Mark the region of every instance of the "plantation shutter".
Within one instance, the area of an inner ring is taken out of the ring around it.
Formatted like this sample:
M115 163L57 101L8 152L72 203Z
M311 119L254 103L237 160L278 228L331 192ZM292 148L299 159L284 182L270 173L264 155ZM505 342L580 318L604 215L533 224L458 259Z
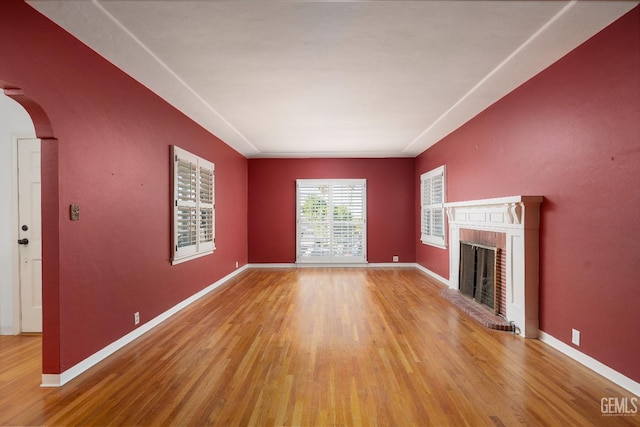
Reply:
M212 252L215 247L215 236L214 179L214 164L184 150L174 146L173 151L174 164L173 169L173 179L174 183L173 194L174 203L173 222L173 262L182 261Z
M199 186L200 195L199 206L200 218L199 241L199 251L213 250L215 246L214 234L215 226L214 184L215 178L215 169L212 163L201 160L199 164Z
M366 262L366 180L297 180L297 262L351 263L356 262Z
M364 212L365 208L364 204L365 188L364 182L360 183L339 183L333 186L332 191L332 220L333 254L335 258L343 259L349 261L353 258L364 261L363 247L364 225Z
M329 213L329 185L321 182L316 183L299 181L297 188L297 200L298 212L297 216L298 256L298 260L302 258L310 259L330 257L331 247Z
M175 176L175 243L176 247L175 252L175 256L183 256L195 253L197 244L197 162L194 162L186 156L176 157Z
M444 247L446 246L444 202L445 204L445 168L442 166L438 168L426 173L421 176L421 241L424 243Z

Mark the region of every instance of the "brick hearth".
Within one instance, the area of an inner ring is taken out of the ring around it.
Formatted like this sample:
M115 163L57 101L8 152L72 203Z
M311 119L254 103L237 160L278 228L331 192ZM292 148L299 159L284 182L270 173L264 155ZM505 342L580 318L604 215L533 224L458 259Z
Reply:
M467 314L473 319L484 326L488 328L504 331L513 331L514 329L513 325L500 316L495 315L455 289L441 289L440 295L451 302L457 307Z

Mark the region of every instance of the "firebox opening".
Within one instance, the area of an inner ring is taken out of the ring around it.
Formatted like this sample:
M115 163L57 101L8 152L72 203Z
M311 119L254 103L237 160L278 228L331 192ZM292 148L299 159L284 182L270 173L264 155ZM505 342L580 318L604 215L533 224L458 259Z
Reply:
M497 254L498 248L467 242L460 242L460 265L459 270L460 292L488 309L495 314L498 314L498 305L496 302L496 288Z

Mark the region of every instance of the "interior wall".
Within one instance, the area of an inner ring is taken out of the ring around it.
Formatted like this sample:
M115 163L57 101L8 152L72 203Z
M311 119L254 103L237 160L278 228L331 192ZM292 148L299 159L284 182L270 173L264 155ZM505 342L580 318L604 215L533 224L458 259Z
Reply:
M14 307L14 283L17 279L16 262L16 243L13 238L16 234L14 227L17 215L17 207L12 202L15 197L14 159L16 155L14 144L14 137L35 137L35 130L32 122L26 111L16 102L0 93L0 247L0 334L14 334L20 332L20 325L16 323Z
M58 218L59 236L43 230L43 235L54 248L44 255L43 294L45 307L55 318L45 316L44 347L48 348L48 340L56 340L60 355L44 350L43 367L45 374L61 373L133 330L135 312L139 312L142 324L230 273L247 262L247 160L20 0L4 1L0 22L0 80L19 88L45 111L50 120L56 147L42 152L43 170L57 170L57 175L43 175L43 187L52 185L55 201L43 205L43 218ZM171 266L171 166L170 147L173 143L216 164L216 249L215 254L177 265ZM70 203L80 204L80 221L69 220ZM59 323L59 336L47 335L47 323ZM55 278L46 272L53 270L60 271Z
M637 324L637 267L640 263L640 224L634 215L640 205L640 152L638 148L640 113L639 8L633 11L415 159L245 159L21 1L4 0L0 22L0 80L11 82L39 103L49 115L57 143L57 158L43 152L43 162L54 162L60 177L55 184L59 227L58 256L44 263L59 263L59 360L44 354L45 374L62 372L134 329L133 313L139 310L143 323L234 270L236 262L293 262L295 258L295 178L366 178L369 183L369 262L389 262L394 254L403 262L417 262L448 278L448 252L418 244L417 188L420 173L446 163L449 202L518 194L543 194L541 241L541 329L569 344L572 327L582 331L581 351L640 382L640 330L624 326ZM214 255L175 266L170 266L170 144L176 144L216 163L217 250ZM72 223L68 218L69 203L80 203L82 220Z
M367 180L367 258L369 263L391 263L395 254L399 257L399 262L415 263L413 195L415 190L413 181L414 171L414 159L402 158L398 159L250 159L248 168L249 184L249 212L248 219L249 241L249 263L294 263L296 259L296 179L349 179L363 178Z
M419 183L419 175L442 164L447 165L447 198L449 202L517 195L542 195L540 245L540 328L570 346L572 328L582 331L579 350L636 381L640 381L640 332L637 312L640 295L638 268L640 264L640 222L637 217L640 204L640 33L640 7L632 11L429 149L417 158L415 183ZM430 247L417 243L416 256L419 263L444 277L448 277L448 251Z

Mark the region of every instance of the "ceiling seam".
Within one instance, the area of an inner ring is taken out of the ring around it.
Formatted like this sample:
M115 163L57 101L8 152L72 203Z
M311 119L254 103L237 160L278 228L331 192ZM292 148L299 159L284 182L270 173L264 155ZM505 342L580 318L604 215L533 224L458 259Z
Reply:
M102 13L118 27L130 38L146 52L164 69L184 87L200 102L205 106L231 129L259 155L260 150L253 144L237 129L230 123L209 104L176 73L126 27L119 21L99 3L99 0L91 0L92 4Z
M495 74L501 69L541 34L545 31L556 21L577 3L578 0L571 0L565 6L543 25L521 45L516 49L499 64L455 103L440 116L426 129L421 133L408 145L403 150L403 152L409 152L412 146L413 146L418 142L437 124L468 98L480 87Z

